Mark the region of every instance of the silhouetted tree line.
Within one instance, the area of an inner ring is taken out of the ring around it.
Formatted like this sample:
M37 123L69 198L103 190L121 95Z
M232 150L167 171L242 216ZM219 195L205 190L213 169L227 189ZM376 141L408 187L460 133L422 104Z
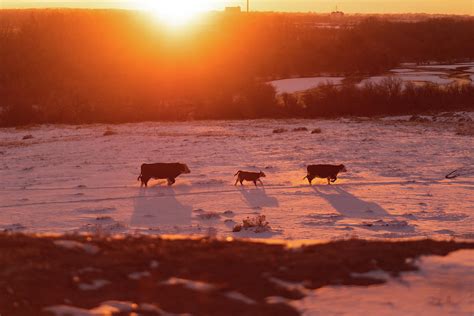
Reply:
M474 19L436 19L417 22L391 22L387 20L371 19L350 23L332 23L321 26L327 21L319 16L284 14L211 14L199 24L180 31L169 31L143 13L115 10L0 10L0 124L4 126L35 123L128 122L150 120L227 119L298 116L318 116L380 113L380 107L402 106L398 109L385 110L388 113L460 106L473 98L471 88L461 87L440 88L429 86L425 88L407 87L402 93L405 104L391 100L383 104L374 102L385 102L381 87L358 89L350 85L339 88L326 86L306 94L298 100L293 96L277 97L273 88L263 82L273 79L295 75L315 75L320 73L357 74L372 74L387 70L405 61L426 62L449 62L474 59Z
M474 85L462 84L456 84L445 86L441 86L433 84L417 85L410 83L404 83L398 79L387 78L380 83L367 83L361 86L350 84L340 86L325 84L306 92L297 95L283 94L280 101L286 115L300 117L323 117L356 116L397 115L406 114L433 113L444 111L474 110Z

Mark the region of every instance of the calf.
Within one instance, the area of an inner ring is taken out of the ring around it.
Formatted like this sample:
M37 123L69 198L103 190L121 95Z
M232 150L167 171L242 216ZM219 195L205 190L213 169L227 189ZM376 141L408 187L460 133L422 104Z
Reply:
M259 179L262 177L266 177L266 176L262 171L258 172L248 172L239 170L234 176L238 176L234 185L238 185L237 184L239 181L242 186L244 180L247 181L252 181L257 187L257 181L259 181L263 186L263 182Z
M145 185L147 188L147 183L151 178L158 179L167 179L169 185L174 184L177 177L182 174L189 174L190 170L186 164L176 163L156 163L152 164L141 164L141 172L136 181L141 181L141 186Z
M344 165L328 165L321 164L317 165L307 165L307 176L303 179L307 178L310 185L312 184L312 180L317 177L318 178L326 178L329 185L337 180L337 176L339 172L346 172L347 170Z

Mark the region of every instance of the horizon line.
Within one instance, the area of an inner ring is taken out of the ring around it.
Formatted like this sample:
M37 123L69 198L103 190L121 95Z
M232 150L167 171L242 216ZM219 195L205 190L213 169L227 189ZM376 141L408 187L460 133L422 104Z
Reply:
M62 5L58 6L16 6L0 7L0 11L5 10L78 10L109 10L132 11L148 11L144 9L129 7L105 6L77 6ZM430 13L422 11L418 12L413 11L399 12L353 12L351 11L347 12L341 11L346 15L350 16L357 15L417 15L440 16L474 17L474 14L462 13ZM299 14L329 14L335 11L299 11L277 10L251 10L248 12L244 11L240 12L243 14L250 13L276 13ZM225 8L221 9L215 9L203 11L201 13L225 12Z
M10 0L4 1L0 0L0 10L7 9L108 9L126 10L137 11L144 11L137 6L137 2L132 0L100 1L19 1ZM443 15L448 16L474 16L474 10L470 9L466 7L460 10L454 8L437 11L442 8L427 7L409 8L407 12L400 8L394 8L390 11L380 8L374 8L373 12L368 6L353 6L343 7L339 10L347 14L368 14L366 15L375 14L395 15L408 14ZM274 6L267 9L261 5L254 6L250 12L254 13L258 12L293 13L317 13L324 14L336 11L333 7L331 10L327 4L318 8L321 10L315 10L308 6L305 8L299 4L291 7L282 3L279 8ZM202 12L217 12L224 11L226 7L239 7L243 9L242 13L246 13L245 6L234 0L232 3L223 3L219 5L213 5Z

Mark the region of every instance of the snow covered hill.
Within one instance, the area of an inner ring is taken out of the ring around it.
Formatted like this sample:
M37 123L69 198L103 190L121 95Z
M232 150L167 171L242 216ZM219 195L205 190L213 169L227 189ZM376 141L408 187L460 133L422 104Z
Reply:
M178 123L148 123L116 125L42 126L25 129L0 129L0 230L40 232L88 232L205 235L285 239L382 238L426 237L473 239L474 183L474 141L472 136L457 135L458 121L412 122L403 117L387 119L208 121ZM174 186L168 188L165 181L152 181L150 188L141 188L136 180L143 162L182 162L188 164L192 174L180 176ZM314 163L344 163L349 172L341 174L335 185L329 186L320 178L311 188L303 178L306 174L306 165ZM255 188L252 183L234 187L234 173L238 170L265 171L264 187ZM253 218L263 214L268 225L257 233L251 229L233 232L233 227L248 217ZM459 168L463 175L451 180L445 179L445 174ZM322 133L311 134L314 128L320 128ZM283 129L282 133L273 133L273 129Z

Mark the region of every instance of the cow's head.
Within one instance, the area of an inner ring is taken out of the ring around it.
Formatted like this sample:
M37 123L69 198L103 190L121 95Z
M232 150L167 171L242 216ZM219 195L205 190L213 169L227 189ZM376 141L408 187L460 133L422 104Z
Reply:
M340 172L347 172L347 171L346 167L342 164L338 166L340 167L339 168Z
M262 177L266 177L265 173L261 171L260 170L259 176Z
M189 174L191 172L187 165L185 164L180 164L181 168L181 172L187 174Z

